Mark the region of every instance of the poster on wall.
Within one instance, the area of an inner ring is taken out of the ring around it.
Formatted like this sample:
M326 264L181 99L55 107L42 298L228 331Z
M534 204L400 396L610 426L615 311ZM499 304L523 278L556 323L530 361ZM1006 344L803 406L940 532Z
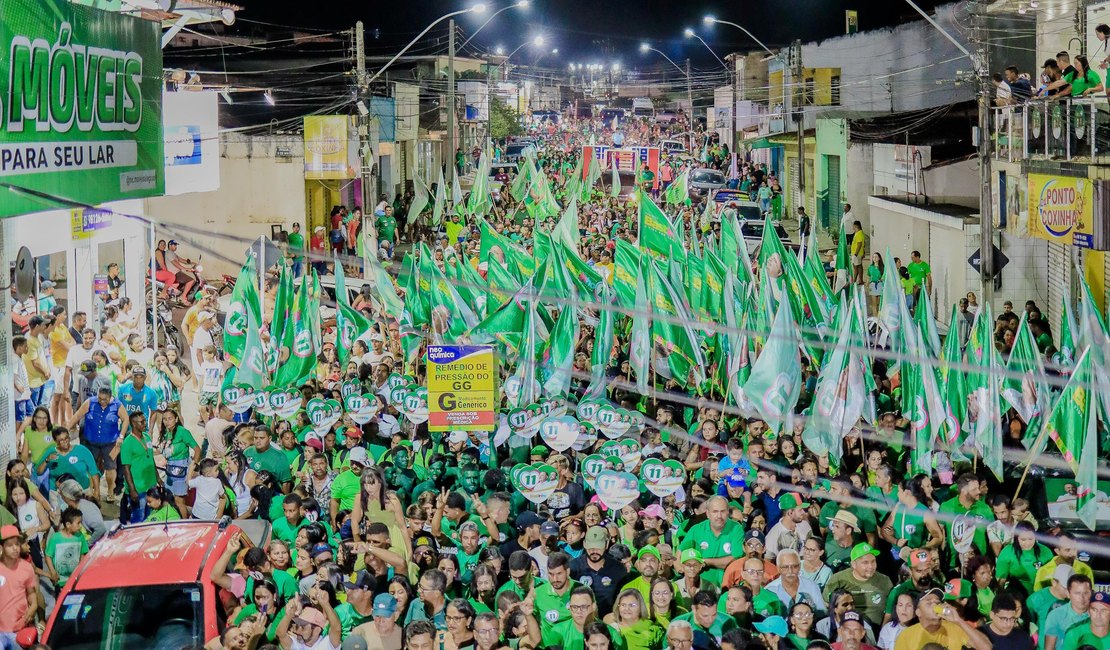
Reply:
M163 122L164 126L166 179L165 195L178 195L193 192L207 192L219 190L220 184L220 174L218 112L218 94L214 92L179 91L163 93Z
M343 115L332 116L308 116L304 117L305 179L314 180L338 180L355 178L357 171L350 161L348 155L348 117Z
M1028 174L1028 213L1029 234L1055 243L1091 247L1094 231L1093 217L1094 183L1090 179L1036 174Z
M68 200L87 204L162 195L165 187L162 123L162 60L160 23L74 4L64 0L5 0L0 29L0 131L0 182L6 185L0 195L0 218L69 206Z

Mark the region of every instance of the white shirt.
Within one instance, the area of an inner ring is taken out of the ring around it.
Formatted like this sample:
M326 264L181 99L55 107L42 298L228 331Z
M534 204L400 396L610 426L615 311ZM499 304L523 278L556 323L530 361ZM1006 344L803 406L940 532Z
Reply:
M200 367L198 373L202 380L202 392L215 393L219 393L221 388L223 373L223 364L217 361L205 362Z
M313 645L307 645L296 635L290 634L289 637L291 641L290 646L290 650L339 650L339 646L333 645L328 634L324 633L320 637Z
M214 344L214 340L209 330L200 325L196 330L194 334L192 349L193 365L195 369L201 366L203 358L201 351L207 347Z
M215 520L219 518L219 499L223 492L223 484L219 479L212 477L198 476L188 480L188 485L196 490L195 501L192 510L193 518L204 520Z
M29 379L27 373L26 365L22 361L12 364L15 368L14 375L15 382L22 384L25 389L21 392L17 392L15 396L15 401L20 401L29 400L31 396L31 392L28 386Z
M71 371L71 384L69 388L71 392L75 391L75 381L81 364L86 361L91 361L93 352L97 351L100 347L94 343L93 347L87 350L80 344L74 346L69 349L65 363L65 367Z

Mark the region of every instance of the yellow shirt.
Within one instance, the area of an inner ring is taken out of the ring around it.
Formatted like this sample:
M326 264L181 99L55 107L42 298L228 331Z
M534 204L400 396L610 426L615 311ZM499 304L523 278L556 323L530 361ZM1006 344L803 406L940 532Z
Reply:
M198 317L203 310L199 303L195 304L189 308L183 317L181 326L181 330L184 334L188 343L192 345L193 338L196 331L199 326Z
M862 231L858 231L852 236L850 248L850 255L858 257L862 257L864 250L865 240L865 236Z
M941 627L933 634L929 634L921 624L915 624L904 630L898 635L893 650L919 650L928 644L933 643L937 644L948 650L962 650L965 646L970 647L971 643L967 633L954 623L947 621L941 621Z
M1037 572L1034 581L1034 592L1051 586L1053 574L1057 566L1057 558L1053 559L1040 568ZM1073 560L1072 567L1077 575L1087 576L1094 584L1094 578L1092 569L1084 562L1077 560Z
M28 335L26 338L28 346L27 352L22 357L24 363L26 368L28 379L28 387L34 389L44 385L49 375L40 372L33 364L33 360L42 358L42 350L43 344L41 340L38 336Z
M67 327L66 326L56 327L50 332L49 338L51 343L51 363L57 369L64 367L67 358L69 347L73 345L75 342Z

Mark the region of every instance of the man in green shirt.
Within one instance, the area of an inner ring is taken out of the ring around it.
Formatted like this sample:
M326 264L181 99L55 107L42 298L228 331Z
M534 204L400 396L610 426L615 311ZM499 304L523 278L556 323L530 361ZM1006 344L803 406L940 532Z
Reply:
M875 627L881 626L887 597L894 587L888 577L878 572L876 557L880 553L865 542L854 546L850 555L851 567L833 575L825 586L823 595L827 603L832 592L840 588L846 588L854 598L854 609L859 612Z
M717 600L712 590L701 590L694 595L691 605L691 611L676 617L674 621L685 621L691 625L695 632L700 631L715 639L719 639L727 632L737 627L735 620L730 616L719 611L717 605Z
M300 277L304 259L303 253L305 246L304 236L301 231L301 226L299 222L295 222L292 226L292 230L287 236L287 251L289 256L292 257L292 270L295 277Z
M639 574L638 577L624 585L620 590L635 589L640 592L646 602L651 602L651 582L659 572L661 564L661 555L658 549L652 545L648 545L641 548L637 553L634 567Z
M364 623L372 621L374 614L374 589L376 585L376 577L364 570L357 573L354 581L344 581L346 601L335 607L335 612L342 625L342 633L344 638L350 635L353 629Z
M1045 624L1039 635L1044 637L1044 650L1059 650L1066 633L1074 626L1086 623L1089 619L1089 611L1093 593L1091 580L1085 576L1079 575L1074 575L1068 579L1068 602L1052 610L1045 619Z
M339 510L349 511L353 508L355 497L359 494L361 487L361 478L365 467L369 466L370 462L365 448L357 447L350 451L348 458L349 468L339 473L332 482L331 489L330 517L334 527Z
M570 556L562 552L555 552L548 556L548 582L535 588L533 597L535 613L540 625L541 637L545 645L557 645L558 641L552 631L560 624L570 620L571 614L568 607L574 588L582 585L570 578Z
M1076 650L1081 647L1088 646L1102 650L1110 650L1110 594L1099 592L1091 595L1088 613L1090 620L1085 624L1078 625L1070 628L1065 634L1059 650Z
M896 585L887 597L884 613L884 624L893 618L895 605L899 596L904 593L912 596L916 602L925 591L938 586L934 582L929 552L924 549L917 549L910 552L909 561L909 579Z
M568 608L570 617L552 628L548 633L542 635L542 645L546 647L558 647L564 650L585 650L585 628L597 618L597 609L592 590L582 585L578 585L569 590ZM609 632L612 643L611 647L615 650L625 650L626 646L623 637L615 628L609 625ZM532 612L526 612L527 615L532 616Z
M244 450L244 455L250 468L256 472L265 471L270 472L281 486L283 491L288 493L292 479L289 462L285 453L271 444L272 435L268 427L260 425L255 428L253 435L253 447Z
M305 517L302 507L303 503L301 497L295 493L290 493L283 498L283 512L284 516L275 520L272 525L272 537L283 541L292 546L295 542L299 529L309 523Z
M392 245L395 241L397 225L397 221L394 215L392 206L386 206L381 214L377 215L376 223L375 225L378 232L379 241L389 241Z
M1050 587L1036 591L1025 600L1026 607L1032 614L1031 621L1038 630L1043 630L1049 613L1058 607L1068 603L1067 581L1075 574L1071 566L1061 565L1055 569ZM1039 637L1039 647L1044 647L1044 637L1042 633Z
M932 284L931 269L928 263L923 260L919 251L915 250L911 252L911 261L907 266L907 270L913 283L915 300L920 293L922 286L927 292L931 292Z
M694 525L688 530L680 545L678 550L696 549L700 552L706 567L702 575L703 579L716 586L720 587L724 574L724 570L742 551L744 530L740 524L730 519L727 499L715 495L707 503L707 520Z
M958 477L956 484L957 495L942 503L939 509L940 515L938 519L944 522L950 558L950 567L954 568L962 565L960 559L970 554L975 549L981 554L985 555L988 549L986 533L987 524L994 519L993 511L981 498L981 485L977 475L970 473L965 473Z
M140 410L130 414L130 433L122 440L120 452L120 462L128 490L121 501L120 520L129 523L139 523L147 518L146 492L159 482L156 470L151 439L146 430L146 417Z

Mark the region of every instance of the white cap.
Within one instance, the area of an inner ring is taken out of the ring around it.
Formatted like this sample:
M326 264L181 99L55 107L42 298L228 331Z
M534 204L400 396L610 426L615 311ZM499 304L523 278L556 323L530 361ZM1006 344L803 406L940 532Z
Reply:
M362 447L353 447L349 454L349 461L352 463L357 463L364 466L368 466L371 464L369 460L368 454L366 449Z
M451 432L448 437L448 442L454 444L462 443L468 440L469 436L465 431L460 431L456 430Z
M203 310L198 314L197 318L198 322L203 322L209 320L215 319L216 315L211 311L207 310Z

